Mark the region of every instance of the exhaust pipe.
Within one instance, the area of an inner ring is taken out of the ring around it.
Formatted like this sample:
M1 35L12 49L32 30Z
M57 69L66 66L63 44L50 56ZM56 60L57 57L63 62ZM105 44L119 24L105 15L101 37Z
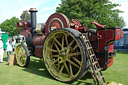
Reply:
M32 36L34 36L36 32L35 31L37 22L36 17L36 12L37 12L39 11L35 9L37 8L30 8L29 13L30 11L31 21L32 32Z
M37 8L30 8L29 13L30 11L31 19L31 25L32 29L36 29L37 20L36 19L36 12L39 12L35 9Z

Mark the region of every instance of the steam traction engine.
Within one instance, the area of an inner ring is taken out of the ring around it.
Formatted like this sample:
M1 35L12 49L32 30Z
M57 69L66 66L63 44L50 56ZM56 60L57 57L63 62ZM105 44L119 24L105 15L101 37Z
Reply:
M59 13L55 13L51 15L48 19L45 24L41 23L36 25L36 14L37 10L35 8L31 8L29 11L31 14L31 22L25 21L19 22L17 23L17 27L22 27L20 33L26 37L26 42L27 46L23 44L18 45L16 49L16 57L17 61L20 66L27 67L29 64L30 60L30 56L35 56L39 58L44 60L44 63L49 73L56 79L60 81L70 83L80 78L86 74L89 68L91 69L93 75L94 81L98 81L99 82L102 78L105 83L105 81L102 75L101 70L105 70L113 64L113 58L115 55L115 51L113 48L113 44L115 40L119 40L121 36L122 32L121 32L120 28L105 28L104 29L105 25L101 25L95 22L91 22L98 28L96 30L92 29L86 29L86 27L82 27L80 23L80 22L74 19L73 18L71 24L68 19L65 15ZM102 76L98 76L98 71L101 75Z

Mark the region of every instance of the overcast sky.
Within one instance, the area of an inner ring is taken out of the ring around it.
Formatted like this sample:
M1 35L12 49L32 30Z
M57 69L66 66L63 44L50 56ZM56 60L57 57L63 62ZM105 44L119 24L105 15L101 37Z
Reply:
M36 8L38 10L37 15L37 23L45 23L47 19L51 14L55 12L56 8L57 7L60 2L61 4L61 0L0 0L0 23L1 23L7 19L9 19L13 17L14 16L18 17L19 19L21 14L24 10L29 10L31 8ZM119 9L123 11L125 12L123 13L121 13L120 16L122 16L124 19L126 23L126 27L128 28L128 0L110 0L114 3L122 4L121 5L121 6L117 8Z

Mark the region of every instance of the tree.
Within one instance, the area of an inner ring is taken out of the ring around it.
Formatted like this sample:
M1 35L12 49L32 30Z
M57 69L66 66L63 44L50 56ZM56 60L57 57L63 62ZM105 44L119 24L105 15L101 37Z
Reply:
M86 22L86 27L90 28L94 28L95 26L90 22L94 21L103 25L106 25L106 27L124 27L125 25L125 23L122 17L119 17L119 13L121 13L123 12L117 9L113 9L116 7L121 5L117 4L114 4L108 0L61 0L61 4L58 5L60 6L56 8L56 12L65 14L69 19L71 22L71 19L75 19L81 22L83 26Z
M30 13L26 10L22 12L21 17L20 15L21 20L30 20L31 18L30 17Z
M13 17L10 19L5 20L2 24L1 22L0 26L1 30L9 33L9 36L13 36L12 37L18 34L19 34L19 32L17 28L16 29L17 21L18 23L19 19L15 17Z

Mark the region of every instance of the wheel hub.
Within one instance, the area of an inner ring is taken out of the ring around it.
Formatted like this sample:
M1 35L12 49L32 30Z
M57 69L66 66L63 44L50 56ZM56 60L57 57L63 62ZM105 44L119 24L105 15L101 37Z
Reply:
M62 51L61 51L59 55L62 56L66 56L66 52Z
M70 48L65 47L63 48L62 48L59 54L58 60L59 58L59 63L63 63L64 62L68 59L70 59L69 55L68 57L70 50Z

